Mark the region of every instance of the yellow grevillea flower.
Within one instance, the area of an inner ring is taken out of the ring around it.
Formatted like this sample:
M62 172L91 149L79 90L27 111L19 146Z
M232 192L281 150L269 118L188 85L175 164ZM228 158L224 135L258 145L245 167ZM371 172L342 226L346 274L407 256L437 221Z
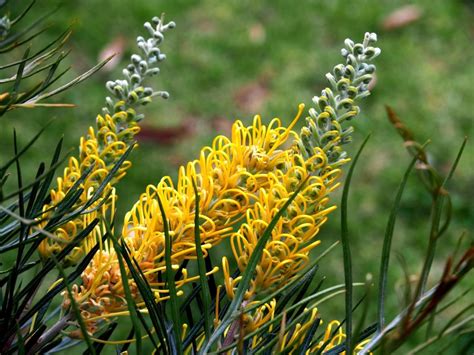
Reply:
M96 128L90 127L86 136L80 138L79 158L71 157L62 177L58 178L57 187L51 191L51 202L44 206L40 221L41 227L45 227L53 216L57 217L57 206L85 172L91 170L83 182L76 187L84 189L78 201L66 212L77 211L87 204L106 178L128 149L135 144L134 137L140 130L138 122L143 118L143 114L137 114L136 109L148 103L156 96L167 98L169 93L162 91L156 91L150 87L144 87L143 83L146 78L155 75L159 72L157 63L165 59L158 46L163 40L165 32L175 26L174 22L165 23L163 18L153 17L152 23L146 22L144 26L150 34L150 38L138 37L137 42L141 55L135 53L131 57L131 62L123 72L125 80L108 81L106 85L113 98L106 97L106 106L102 109L104 116L98 115L96 121ZM84 211L81 210L81 216L67 222L53 230L56 238L45 239L38 248L41 258L46 259L52 254L61 251L77 234L86 227L85 221L98 217L107 217L105 213L109 210L112 201L106 197L112 193L113 185L125 175L126 171L132 164L128 161L124 161L105 186L100 195L94 197L95 202ZM87 239L73 250L65 259L66 264L75 264L80 261L95 243L97 238L96 234L92 233ZM100 210L95 208L102 204Z
M57 179L57 188L50 191L51 202L43 207L41 227L45 226L54 214L56 207L85 172L92 169L83 181L78 187L84 189L73 210L82 208L92 197L117 162L124 154L128 148L132 137L138 133L140 129L135 121L127 122L127 126L122 125L128 115L124 111L113 115L97 116L97 130L90 126L87 136L80 138L79 158L71 157L64 171L63 176ZM126 160L120 167L102 192L101 196L78 217L58 227L53 233L58 237L54 239L48 238L44 239L38 248L41 257L46 259L51 255L60 251L96 217L105 216L116 199L112 186L125 175L126 171L132 164ZM80 261L96 242L98 234L92 233L87 237L85 242L73 250L64 260L69 263L74 264ZM97 211L97 205L101 207ZM111 208L112 214L115 208Z
M168 291L164 282L157 282L157 275L165 271L164 251L165 243L163 220L159 207L158 199L162 202L169 225L172 242L172 262L177 269L182 261L196 258L196 247L194 242L195 194L193 187L193 179L196 183L200 196L200 227L203 254L206 258L209 249L233 233L233 225L242 219L261 197L262 192L274 184L275 177L274 172L289 162L291 150L284 147L288 142L288 138L296 135L290 129L298 120L305 105L300 105L298 115L288 129L282 126L279 120L273 120L269 126L262 125L260 116L256 116L252 125L246 128L239 120L233 125L232 138L220 136L215 139L212 146L203 149L198 160L189 163L179 170L178 182L175 186L169 177L165 177L155 186L149 186L125 218L122 236L130 251L131 255L138 262L142 272L150 277L149 281L159 301ZM92 330L99 315L112 315L127 309L120 278L111 282L111 275L120 275L117 256L113 248L108 247L96 255L82 276L83 284L75 287L75 297L82 309L84 318L90 321ZM195 280L197 276L189 277L184 267L182 278L176 282L179 287L190 281ZM133 293L136 298L139 302L139 294Z
M341 146L351 141L352 127L344 128L344 123L357 115L360 109L355 105L356 100L369 95L368 86L376 67L368 63L380 53L380 49L371 46L376 40L376 34L366 33L363 44L355 44L350 40L346 40L346 46L341 53L346 59L346 64L337 65L327 77L332 87L324 89L319 97L314 97L313 102L318 106L310 109L307 124L294 139L293 146L286 151L287 161L276 171L268 173L269 181L268 186L260 191L253 206L247 210L246 218L231 238L233 256L241 273L247 270L250 258L268 226L300 185L301 190L272 230L255 269L254 275L244 296L244 303L251 302L267 292L273 292L292 280L293 277L307 265L310 251L320 243L316 236L327 215L335 207L327 207L329 194L339 185L337 181L341 174L337 168L350 160ZM222 261L225 287L228 297L235 298L234 291L241 279L241 275L235 279L230 276L228 259L224 257ZM289 338L283 337L281 344L281 350L290 348L298 333L296 330ZM331 339L330 346L344 337L342 333ZM244 333L248 334L249 327L244 327ZM259 310L253 315L258 318Z
M165 176L156 186L149 186L146 191L125 218L123 234L126 237L132 234L143 245L151 246L156 254L155 259L162 259L164 255L163 219L159 210L158 199L162 202L170 227L170 231L173 238L173 260L179 262L187 258L195 258L194 233L195 203L195 193L193 187L193 180L195 181L200 195L201 240L205 249L218 243L233 232L232 226L243 218L248 209L255 204L261 189L265 189L271 184L272 176L269 172L276 170L278 166L285 164L288 158L287 151L279 149L292 131L281 126L280 120L275 120L267 127L261 124L260 116L256 116L252 126L246 127L238 120L233 126L231 139L224 136L217 137L211 147L206 147L201 151L200 158L179 169L178 181L175 187L170 178Z
M326 207L328 200L327 196L337 184L332 183L338 175L338 171L330 170L322 176L310 176L302 190L291 204L286 215L278 221L264 249L263 254L255 270L255 276L248 291L248 297L265 292L271 292L288 282L301 270L307 265L310 251L321 242L315 238L321 226L327 219L327 214L333 211L336 207ZM261 190L257 200L253 206L247 210L246 218L236 233L232 235L231 240L232 250L238 266L242 273L246 268L250 257L259 239L272 220L292 194L299 184L294 184L293 179L297 181L296 175L305 180L309 174L304 165L295 170L291 168L288 173L278 171L269 174L270 184L265 190ZM229 296L233 293L229 283L235 284L240 278L233 280L228 274L227 261L224 257L224 275Z
M312 354L319 350L327 351L343 343L346 337L339 322L334 320L330 322L323 329L323 324L317 307L313 307L309 309L304 309L302 316L303 321L291 324L285 320L275 321L277 303L275 299L262 305L257 308L251 313L246 313L241 316L238 323L243 326L243 333L239 331L234 336L234 341L247 334L251 336L249 347L254 350L259 347L264 339L258 330L263 327L265 328L265 334L275 332L275 325L280 325L278 341L274 346L273 351L278 352L287 351L291 354L296 352L303 343L308 332L315 322L320 322L319 326L324 330L315 333L315 340L304 354ZM354 349L354 354L361 350L368 340L364 340L356 345ZM252 306L254 302L250 302L246 306ZM258 333L252 336L251 333ZM227 332L224 336L228 336Z
M283 217L279 219L264 249L263 254L255 270L255 275L247 292L246 298L251 298L255 295L273 291L288 282L301 270L307 265L310 251L319 244L319 240L315 239L320 227L327 219L326 215L336 208L327 206L328 196L338 185L337 180L340 175L340 170L334 169L328 164L326 155L322 149L315 149L314 154L306 160L299 152L297 143L293 145L280 153L285 159L279 166L272 171L267 172L265 186L259 188L254 195L255 202L246 212L244 221L236 232L231 235L231 242L233 255L241 272L245 271L249 259L259 239L275 216L300 185L304 182L304 186L291 204ZM230 277L227 258L223 257L224 278L228 295L233 298L233 289L241 278L239 277L234 280ZM300 140L297 135L295 141Z
M103 249L96 254L81 275L82 284L72 286L75 301L80 305L82 316L86 323L88 331L92 334L97 330L97 324L101 321L112 317L123 316L128 316L127 306L119 264L116 251L105 244ZM164 266L158 266L149 255L142 257L142 249L131 250L130 257L140 260L138 265L145 276L153 292L157 302L169 299L169 291L165 286L165 282L157 282L157 275L165 270ZM144 305L135 283L130 275L128 275L131 294L133 298L137 303L138 307L144 310ZM188 276L187 270L183 269L181 280L175 282L178 289L188 282L196 281L200 278ZM71 299L65 294L63 308L69 308ZM133 245L133 240L127 239L127 245ZM173 268L178 269L179 265L174 264ZM178 291L178 296L182 295L182 291ZM217 268L210 272L216 272Z
M335 347L344 343L346 336L344 333L339 321L333 320L327 325L323 335L316 343L307 350L305 354L312 354L318 351L327 351ZM301 324L300 323L296 324L295 328L290 331L286 332L280 344L281 348L286 350L290 349L294 351L302 344L309 329L316 320L318 313L317 309L313 308L311 311L311 315L307 321ZM354 348L354 354L363 349L364 345L369 341L365 340L356 345ZM346 354L346 352L342 350L341 354ZM309 310L305 310L306 313Z

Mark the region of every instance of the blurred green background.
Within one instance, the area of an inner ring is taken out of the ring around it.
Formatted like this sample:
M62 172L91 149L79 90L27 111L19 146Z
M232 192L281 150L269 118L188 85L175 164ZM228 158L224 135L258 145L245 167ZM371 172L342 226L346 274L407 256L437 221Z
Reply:
M167 19L177 22L177 28L167 33L162 49L167 55L160 74L148 85L171 92L168 101L158 99L144 109L147 137L139 137L140 147L132 153L133 167L119 185L119 217L124 215L148 184L156 184L163 175L177 176L177 166L197 157L200 148L211 143L214 136L227 133L232 121L237 118L249 124L254 114L260 113L265 121L278 116L287 123L292 119L300 102L311 105L311 98L327 86L324 74L342 59L339 52L345 38L361 41L365 31L377 32L382 53L377 60L377 80L372 95L361 104L362 114L354 123L356 130L352 146L348 148L352 155L369 132L372 136L360 160L351 187L349 220L356 279L363 280L368 272L377 274L384 231L396 188L410 160L400 138L387 119L384 105L391 105L420 142L432 141L428 147L432 164L442 172L447 173L465 136L472 139L474 103L474 2L457 0L383 1L379 0L339 1L216 1L85 0L78 2L64 1L49 22L51 27L37 40L39 46L71 26L75 30L67 46L72 51L67 60L71 68L69 79L94 65L103 50L124 52L121 62L99 73L63 95L52 98L54 102L74 103L78 107L70 109L18 109L2 119L0 134L0 162L4 162L12 153L12 129L17 128L20 143L25 143L51 119L55 119L46 133L24 159L28 176L32 177L41 159L49 160L58 139L63 134L67 148L76 148L80 137L94 121L104 103L106 81L121 77L121 69L135 49L135 36L145 34L142 23L164 12ZM391 264L389 318L400 305L403 274L397 254L406 260L410 275L420 271L429 233L430 197L413 173L404 195L395 233ZM450 187L454 205L454 217L450 231L440 242L435 262L433 283L442 271L444 258L451 253L459 236L474 227L474 207L472 203L474 185L472 141L467 147ZM342 256L337 250L321 264L321 273L328 276L328 285L343 281ZM339 212L335 212L319 234L325 248L340 237ZM32 19L56 6L59 1L44 0L37 3L28 17ZM340 317L344 308L342 299L322 309L323 315ZM29 2L13 1L12 13L18 13ZM415 5L395 19L394 12L407 5ZM333 196L333 204L340 204L340 191Z

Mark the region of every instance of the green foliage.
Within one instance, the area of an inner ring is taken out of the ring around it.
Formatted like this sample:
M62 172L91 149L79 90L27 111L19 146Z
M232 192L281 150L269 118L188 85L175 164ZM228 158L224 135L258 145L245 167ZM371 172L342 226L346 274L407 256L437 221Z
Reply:
M37 18L33 23L20 29L16 28L22 25L23 19L34 6L34 0L15 18L11 21L8 15L4 15L0 21L0 53L5 56L12 52L24 51L21 59L14 59L10 62L1 66L0 70L3 76L12 68L18 68L13 76L1 78L0 85L12 83L11 87L5 91L0 92L0 116L11 110L19 108L50 107L68 107L70 104L44 103L42 101L58 94L74 86L92 75L107 63L109 58L68 82L51 90L52 85L60 79L69 69L61 70L61 65L68 54L63 48L71 34L71 29L67 30L35 52L31 54L31 42L45 31L46 27L44 23L47 18L53 15L55 10ZM33 84L23 84L27 78L34 78Z

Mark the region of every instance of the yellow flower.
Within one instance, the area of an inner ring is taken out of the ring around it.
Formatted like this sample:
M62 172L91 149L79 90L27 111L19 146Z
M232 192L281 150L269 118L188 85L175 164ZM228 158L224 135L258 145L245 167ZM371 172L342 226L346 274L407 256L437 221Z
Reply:
M294 353L303 342L310 328L317 320L318 312L317 308L311 308L311 313L306 322L296 324L294 328L288 330L285 334L281 342L280 341L281 350L290 350L290 354ZM332 320L326 327L319 341L315 342L306 352L307 355L312 354L318 351L328 351L333 348L344 343L346 336L338 320ZM357 344L354 349L353 353L356 354L364 347L368 340L365 340ZM346 352L342 350L341 354L346 354ZM304 312L309 312L306 308Z
M133 234L139 243L147 245L161 243L153 248L157 254L156 258L162 258L164 249L163 220L158 205L158 199L161 200L170 225L170 229L173 239L173 257L178 262L194 255L194 237L195 193L193 187L193 180L195 181L200 195L201 238L204 244L215 245L232 233L232 226L243 218L246 212L256 201L260 189L268 187L272 179L270 172L280 165L285 164L288 158L288 152L278 149L287 139L291 131L281 126L280 121L274 120L268 127L261 125L261 118L257 115L252 126L246 127L239 121L233 124L232 139L220 136L215 139L212 146L202 149L199 159L189 163L179 169L178 181L175 187L170 178L165 176L156 186L148 186L147 190L125 217L123 235L127 236Z
M327 206L328 196L338 185L337 180L340 175L340 170L332 168L328 163L326 155L322 149L314 148L314 154L307 160L298 150L298 144L299 137L291 134L297 143L278 154L285 158L265 174L265 184L260 186L253 194L254 204L247 209L244 221L239 228L231 237L231 243L233 255L241 272L247 268L248 261L257 243L272 220L290 197L304 181L304 186L273 229L255 271L255 275L245 297L250 298L263 292L271 292L281 287L308 264L309 252L321 242L315 238L319 229L327 219L326 215L336 208ZM230 276L227 260L224 256L223 264L224 278L228 295L233 298L233 289L240 279L233 280ZM268 151L262 150L260 154L264 156L272 151L272 147L267 147ZM301 113L303 106L301 106L297 118Z
M274 184L275 177L273 173L288 162L290 150L281 148L288 143L288 137L295 137L290 128L283 127L277 118L268 126L262 125L260 117L256 116L252 126L246 127L239 120L234 123L231 139L220 135L214 141L212 147L206 147L201 151L200 158L179 169L178 181L176 187L169 177L165 177L155 186L149 186L125 217L122 236L130 251L132 257L136 259L142 271L149 279L150 284L157 295L167 294L168 290L163 282L157 282L157 275L166 271L164 258L165 242L163 220L159 207L158 198L162 202L169 225L172 242L172 263L177 269L184 260L196 259L196 247L194 242L195 193L192 185L195 180L200 196L200 228L202 244L201 248L205 257L211 247L219 243L233 232L233 226L245 217L247 212L255 205L263 191ZM83 274L83 283L80 287L76 286L75 296L83 311L84 319L97 319L101 314L109 316L127 309L120 279L111 286L110 275L120 275L117 256L113 248L107 246L106 250L98 253ZM176 282L178 287L198 278L189 275L185 267L182 278ZM297 116L290 127L294 125L305 107L301 105ZM141 297L137 294L134 295L139 303Z
M286 216L280 219L271 233L271 237L266 244L261 258L256 268L254 277L249 288L247 297L274 291L282 286L307 265L309 258L309 252L321 242L315 238L320 227L327 219L326 215L332 211L334 207L325 208L328 199L326 197L330 189L324 184L324 177L311 177L301 193L293 201ZM273 179L271 185L265 190L261 190L258 199L252 208L247 211L246 219L237 232L231 236L232 252L242 273L246 268L250 257L259 239L272 220L294 191L287 188L288 184L281 183L285 176L281 171L274 174L269 174ZM228 280L227 274L224 280Z
M90 169L90 173L78 187L84 189L78 201L67 212L76 211L88 203L98 188L130 147L135 145L134 138L139 131L138 122L143 118L143 114L137 114L136 109L152 101L152 98L158 96L164 98L170 96L164 91L156 91L152 88L143 86L145 79L158 73L157 63L165 59L165 55L160 51L159 46L162 42L166 31L176 26L173 21L165 23L163 17L154 17L151 22L143 24L150 36L146 39L140 35L136 40L140 54L132 54L131 62L122 72L125 79L107 82L106 86L112 96L106 98L106 106L102 109L104 116L98 115L95 128L90 127L86 136L80 138L79 153L79 158L70 158L68 166L64 171L63 177L58 179L57 188L51 191L51 202L45 205L40 220L40 227L45 227L51 218L56 216L57 206L83 174ZM112 192L112 186L124 176L127 170L132 164L128 161L124 161L108 182L91 207L80 216L53 230L56 238L43 240L39 249L40 256L45 259L60 251L79 233L85 228L84 218L97 217L109 218L105 215L112 202L106 197ZM76 264L89 252L90 246L95 244L98 235L91 234L84 242L65 258L65 264ZM103 203L103 207L97 212L94 208ZM90 217L84 216L91 213Z
M317 307L305 308L302 315L298 316L304 320L294 323L282 318L280 321L275 321L277 305L277 301L273 298L271 301L260 306L250 313L244 313L239 320L239 327L243 329L235 329L232 341L236 341L250 334L249 347L256 350L264 340L269 340L263 338L261 333L252 336L251 334L262 328L266 329L263 334L275 333L278 332L278 343L274 345L273 352L280 352L286 351L290 354L296 353L307 337L308 332L315 322L319 322L318 328L323 330L315 333L309 347L305 354L312 354L319 350L327 351L341 344L345 341L346 337L340 324L337 320L330 321L324 329L323 324ZM354 349L354 354L361 350L369 340L364 340L356 345ZM246 307L250 307L259 302L253 302L246 303ZM230 327L224 335L228 337L232 327ZM274 328L278 325L281 327L277 332Z
M110 116L97 116L97 131L90 127L87 136L80 139L79 160L71 156L62 176L57 179L57 188L50 191L51 202L43 207L40 226L44 228L55 213L56 207L64 198L74 185L88 169L93 169L79 186L83 191L76 204L72 207L72 211L80 209L89 201L115 165L124 154L132 142L131 138L140 131L137 123L133 121L127 122L127 127L118 128L126 118L126 112L120 112ZM40 256L44 259L48 259L51 255L59 252L96 217L107 216L108 210L112 215L115 210L114 205L116 198L112 185L121 179L132 164L128 161L124 161L111 180L104 188L99 198L78 217L56 228L54 233L57 238L53 239L47 238L43 240L38 249ZM82 244L74 249L64 260L69 264L75 264L81 260L99 239L97 233L91 233Z

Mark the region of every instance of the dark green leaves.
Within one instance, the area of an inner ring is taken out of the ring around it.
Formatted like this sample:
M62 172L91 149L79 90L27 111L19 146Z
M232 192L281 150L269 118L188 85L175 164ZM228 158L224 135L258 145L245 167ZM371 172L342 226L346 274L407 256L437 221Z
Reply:
M32 1L16 18L10 21L11 27L6 36L0 40L0 54L20 49L24 53L22 58L0 66L0 84L13 82L12 86L6 91L0 92L0 116L11 110L21 108L46 107L70 107L74 105L57 103L43 103L44 100L73 87L88 78L105 65L112 58L110 57L73 79L57 88L47 91L51 86L69 70L69 68L62 69L62 63L69 53L61 50L72 31L67 31L52 41L43 45L41 49L30 55L30 49L33 41L38 42L46 28L44 21L53 14L55 10L37 17L29 26L22 26L24 16L31 10L35 1ZM3 70L17 66L16 74L11 77L2 78ZM33 82L24 80L26 78L34 78ZM28 46L24 51L23 46Z

